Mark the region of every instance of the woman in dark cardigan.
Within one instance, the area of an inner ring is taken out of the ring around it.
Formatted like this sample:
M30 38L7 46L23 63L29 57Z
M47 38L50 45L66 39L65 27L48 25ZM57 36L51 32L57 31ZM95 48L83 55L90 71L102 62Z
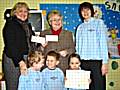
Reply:
M6 89L9 90L17 90L18 84L18 79L21 71L22 74L27 67L25 61L24 56L28 54L28 53L32 48L32 43L30 42L31 38L31 36L33 33L33 32L30 25L27 21L28 21L29 8L27 4L23 2L19 2L15 4L15 5L11 11L11 16L12 16L8 21L7 19L4 27L3 30L4 49L3 54L3 70L5 77L6 85Z

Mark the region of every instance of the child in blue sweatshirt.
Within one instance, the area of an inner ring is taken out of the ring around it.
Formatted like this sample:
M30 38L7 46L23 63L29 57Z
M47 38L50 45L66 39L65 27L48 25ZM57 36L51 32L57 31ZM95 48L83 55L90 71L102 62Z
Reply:
M33 51L29 53L28 58L28 63L29 67L27 71L27 74L25 75L21 74L19 78L19 81L18 90L44 90L43 76L41 71L40 73L40 71L44 64L44 57L42 53L37 51Z
M46 64L47 68L46 68L41 72L43 72L43 76L44 78L43 77L45 84L45 90L65 90L64 85L64 75L61 69L60 70L57 66L59 63L59 59L60 55L54 51L51 51L47 53L46 60Z

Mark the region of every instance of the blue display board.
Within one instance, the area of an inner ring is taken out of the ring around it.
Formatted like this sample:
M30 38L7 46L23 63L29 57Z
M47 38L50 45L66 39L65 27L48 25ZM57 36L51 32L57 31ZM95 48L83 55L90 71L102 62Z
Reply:
M76 29L77 26L79 26L77 25L81 23L81 19L79 17L78 10L79 4L40 4L40 9L42 10L46 10L47 13L48 11L57 9L58 10L62 13L64 22L63 21L64 26L63 24L64 27L63 28L67 30L69 30L75 33ZM104 21L108 28L108 29L115 28L119 30L118 34L117 32L117 37L120 38L120 13L118 11L108 10L106 9L105 4L95 4L93 5L99 7L102 12L101 15L103 17L101 17Z

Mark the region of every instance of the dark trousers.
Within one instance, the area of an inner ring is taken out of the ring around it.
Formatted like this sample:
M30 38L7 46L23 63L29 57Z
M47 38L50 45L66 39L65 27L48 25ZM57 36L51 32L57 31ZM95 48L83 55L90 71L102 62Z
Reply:
M102 76L101 68L102 66L102 60L82 60L81 63L81 67L82 69L91 71L90 79L91 77L90 89L88 90L106 90L106 80L105 76Z
M3 54L2 66L5 78L6 86L6 90L17 90L18 86L18 82L20 73L19 68L14 66L12 59L6 56L6 54Z

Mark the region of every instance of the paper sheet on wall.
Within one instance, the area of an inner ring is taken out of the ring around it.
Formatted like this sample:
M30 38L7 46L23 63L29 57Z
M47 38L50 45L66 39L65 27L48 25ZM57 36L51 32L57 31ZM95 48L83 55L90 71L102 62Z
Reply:
M67 80L65 80L65 87L68 88L81 89L89 89L89 85L90 75L90 71L80 70L66 70L66 76Z

